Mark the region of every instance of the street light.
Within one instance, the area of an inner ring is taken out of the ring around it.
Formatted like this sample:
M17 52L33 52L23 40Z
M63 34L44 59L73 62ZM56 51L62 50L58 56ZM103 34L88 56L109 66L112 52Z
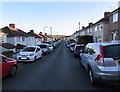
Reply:
M45 28L49 27L48 26L44 26L44 35L45 33Z
M58 38L58 31L57 33L57 40Z

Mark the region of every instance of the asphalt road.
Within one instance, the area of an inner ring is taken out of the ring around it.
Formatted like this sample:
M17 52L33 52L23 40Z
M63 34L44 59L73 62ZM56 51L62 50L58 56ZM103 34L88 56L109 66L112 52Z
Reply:
M120 86L106 85L102 84L96 87L92 86L90 83L87 73L84 69L85 68L80 67L79 62L77 58L74 58L73 53L72 54L66 46L65 47L65 42L62 42L53 52L49 54L44 56L36 62L34 63L20 63L18 68L18 72L16 76L12 78L5 77L2 81L2 86L3 90L102 90L107 89L111 90L112 89L116 89L120 88Z

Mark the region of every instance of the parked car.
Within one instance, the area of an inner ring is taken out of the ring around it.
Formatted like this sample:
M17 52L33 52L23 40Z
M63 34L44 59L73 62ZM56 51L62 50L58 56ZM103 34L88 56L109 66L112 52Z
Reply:
M78 44L76 45L75 45L74 49L73 53L74 51L74 57L79 57L80 53L80 51L84 49L85 47L85 45L83 44Z
M43 54L49 54L51 52L49 46L49 44L44 43L40 43L42 44L38 45L41 49Z
M71 43L69 47L71 52L75 51L74 50L74 46L75 48L76 43Z
M26 47L20 51L17 55L17 60L20 61L28 62L29 60L29 62L33 61L37 61L36 60L42 57L42 51L40 47L38 46L28 46Z
M52 44L49 44L49 48L51 52L53 51L53 47Z
M5 56L1 54L0 55L0 69L3 69L1 70L0 71L3 73L0 73L0 78L1 78L8 75L11 77L15 76L17 72L17 64L16 60Z
M85 50L86 51L82 50L81 52L82 52L80 55L81 58L80 63L83 67L84 66L88 73L91 84L95 85L97 82L110 83L120 83L120 43L114 43L109 42L107 43L90 43L86 45Z

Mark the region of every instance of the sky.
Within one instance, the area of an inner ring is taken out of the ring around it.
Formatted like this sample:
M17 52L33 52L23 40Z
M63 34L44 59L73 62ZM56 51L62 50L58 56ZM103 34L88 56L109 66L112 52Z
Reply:
M2 24L1 26L2 28L9 25L11 23L15 23L16 27L26 32L29 32L32 28L35 32L36 33L43 32L43 34L45 30L45 33L55 35L59 34L60 35L72 35L75 31L79 30L79 21L80 23L80 28L82 28L82 26L87 26L89 22L93 22L94 23L104 17L104 12L109 11L111 12L112 11L118 8L118 2L27 2L6 2L8 1L0 3L0 7L1 11L2 11L0 15L2 16ZM52 28L52 32L50 31L50 27ZM45 27L46 26L48 27Z

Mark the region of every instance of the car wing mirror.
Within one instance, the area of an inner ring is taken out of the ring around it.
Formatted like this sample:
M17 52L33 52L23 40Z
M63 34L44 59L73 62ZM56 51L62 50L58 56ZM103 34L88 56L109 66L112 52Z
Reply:
M80 50L80 53L85 53L85 50L81 49L83 50Z

